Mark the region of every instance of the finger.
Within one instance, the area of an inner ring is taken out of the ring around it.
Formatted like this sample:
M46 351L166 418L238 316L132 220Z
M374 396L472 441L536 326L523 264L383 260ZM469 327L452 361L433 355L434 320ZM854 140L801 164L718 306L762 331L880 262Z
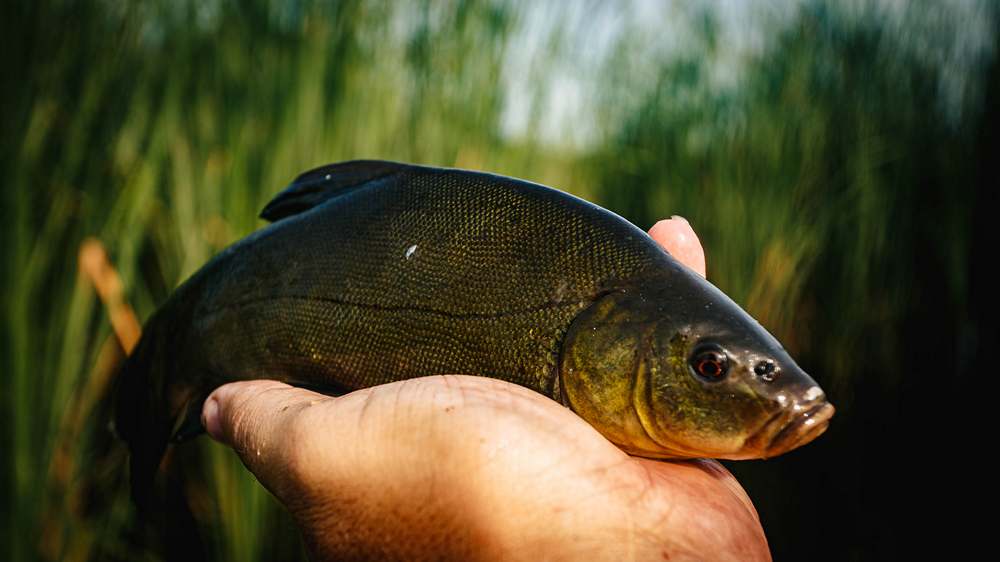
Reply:
M254 380L227 384L217 389L208 397L203 408L202 421L210 437L232 447L260 481L280 498L288 486L294 484L287 468L295 464L295 457L301 454L302 441L295 438L295 422L305 410L334 399L324 395L271 380Z
M675 216L670 219L662 220L656 223L649 231L650 236L679 261L704 277L706 273L706 261L704 251L698 237L693 230L687 220L682 217Z
M271 426L278 425L288 416L289 406L329 399L326 396L271 380L255 380L227 384L218 388L207 398L203 409L202 422L210 436L214 439L238 449L252 443L256 443L259 437L273 430Z

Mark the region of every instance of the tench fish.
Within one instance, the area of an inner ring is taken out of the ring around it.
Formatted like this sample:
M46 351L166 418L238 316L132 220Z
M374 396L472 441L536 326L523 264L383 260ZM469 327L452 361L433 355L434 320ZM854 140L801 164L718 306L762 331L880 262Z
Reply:
M627 453L648 457L749 459L775 456L811 441L825 430L834 411L820 388L765 329L711 283L678 262L644 232L610 211L547 186L487 173L377 161L349 161L304 172L263 210L261 217L273 223L222 251L178 288L146 324L141 340L122 368L116 393L116 429L130 447L133 494L151 485L167 445L201 433L200 414L205 397L216 387L235 380L268 378L333 394L409 378L440 374L465 374L493 377L528 387L569 407Z

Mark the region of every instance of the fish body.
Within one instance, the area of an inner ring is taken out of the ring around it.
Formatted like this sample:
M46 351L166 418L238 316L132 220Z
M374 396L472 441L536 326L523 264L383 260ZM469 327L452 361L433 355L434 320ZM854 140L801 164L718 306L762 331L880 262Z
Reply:
M493 174L377 161L351 161L307 171L265 208L261 216L274 222L221 252L175 291L147 323L141 341L124 366L116 396L116 429L131 447L133 492L151 483L167 443L199 433L201 404L215 387L235 380L269 378L334 394L409 378L438 374L465 374L493 377L522 385L566 404L627 452L652 457L753 458L778 454L811 439L824 429L832 410L816 383L798 368L776 340L717 288L675 260L645 233L614 213L552 188Z

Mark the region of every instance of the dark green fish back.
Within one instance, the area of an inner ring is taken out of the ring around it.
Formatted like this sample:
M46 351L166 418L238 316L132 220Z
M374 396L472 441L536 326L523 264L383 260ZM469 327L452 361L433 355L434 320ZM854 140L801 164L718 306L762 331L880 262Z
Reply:
M639 229L603 209L550 188L495 175L376 162L353 162L325 168L311 174L302 210L228 249L187 284L175 297L193 305L191 339L184 346L205 359L204 370L210 379L279 378L316 386L325 382L348 389L430 374L463 373L500 377L550 394L561 340L571 319L595 298L665 261L666 255ZM370 165L375 179L358 183L358 169ZM278 199L295 206L296 185ZM347 180L339 181L338 167L351 169ZM333 197L321 197L324 187Z

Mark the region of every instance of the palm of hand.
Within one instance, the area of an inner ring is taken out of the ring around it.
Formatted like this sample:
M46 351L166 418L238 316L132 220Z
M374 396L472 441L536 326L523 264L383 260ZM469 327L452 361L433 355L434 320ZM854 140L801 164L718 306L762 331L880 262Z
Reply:
M713 559L753 560L767 557L767 547L754 509L734 478L714 461L662 462L628 456L567 409L531 391L502 381L468 376L436 376L384 385L333 399L271 381L258 381L219 391L219 404L232 405L239 413L220 411L220 417L235 420L221 431L256 475L290 510L303 529L311 549L322 558L397 558L401 559L502 557L516 559L557 558L563 559L668 556L672 559L703 559L708 551Z

